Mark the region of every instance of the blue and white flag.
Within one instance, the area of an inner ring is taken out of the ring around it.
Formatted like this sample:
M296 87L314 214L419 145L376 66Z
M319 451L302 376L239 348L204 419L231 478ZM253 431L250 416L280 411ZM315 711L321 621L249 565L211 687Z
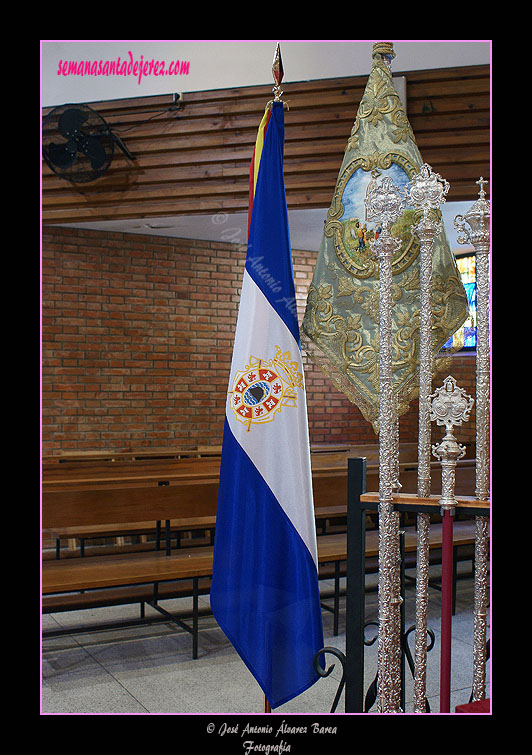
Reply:
M226 406L215 539L211 605L216 620L262 688L272 709L300 694L319 678L313 667L313 656L324 647L318 581L317 552L305 389L299 337L283 170L284 132L284 104L274 101L261 122L250 180L250 223L247 253Z

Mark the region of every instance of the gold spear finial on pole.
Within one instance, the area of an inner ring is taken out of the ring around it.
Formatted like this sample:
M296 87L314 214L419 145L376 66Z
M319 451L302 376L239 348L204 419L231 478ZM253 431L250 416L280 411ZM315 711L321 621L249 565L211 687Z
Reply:
M278 42L277 44L272 65L272 72L275 83L274 88L273 86L274 99L267 104L270 106L272 102L283 102L283 105L288 109L288 104L281 99L283 94L281 87L281 83L284 76L284 72L280 48L280 44Z
M272 65L272 73L276 84L273 89L274 93L274 97L275 101L279 101L282 95L281 84L284 75L284 71L282 61L280 49L280 45L278 42L277 45Z

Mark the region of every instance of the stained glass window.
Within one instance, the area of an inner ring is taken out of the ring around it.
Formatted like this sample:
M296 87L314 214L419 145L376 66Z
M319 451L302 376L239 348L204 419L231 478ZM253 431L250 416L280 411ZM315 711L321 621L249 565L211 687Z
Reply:
M445 345L444 348L458 347L462 349L475 349L477 341L476 334L476 258L475 254L469 254L463 256L457 257L456 261L467 296L469 308L469 316L462 327L453 335Z

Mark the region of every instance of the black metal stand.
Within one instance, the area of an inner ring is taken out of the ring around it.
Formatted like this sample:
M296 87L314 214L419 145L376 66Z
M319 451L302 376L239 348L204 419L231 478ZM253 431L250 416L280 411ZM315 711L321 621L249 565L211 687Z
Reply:
M192 577L193 587L193 607L192 618L193 622L191 627L175 615L169 612L158 604L159 597L158 594L158 583L154 583L154 592L153 599L146 601L151 607L192 635L193 641L193 647L192 658L195 660L198 656L198 589L199 577Z
M364 628L365 564L365 508L361 505L360 496L365 492L366 470L366 459L362 458L348 459L347 551L346 623L346 655L334 648L328 647L322 649L314 658L314 667L322 677L330 674L334 666L329 667L326 671L319 666L318 659L321 654L327 652L335 654L341 662L343 667L342 681L336 695L331 712L335 711L341 691L345 685L345 713L361 713L364 709Z
M366 478L366 458L355 458L348 461L347 547L346 623L345 709L346 713L363 713L364 683L364 621L365 579L365 555L366 511L359 498L365 492Z
M342 679L331 712L336 708L340 694L345 685L345 713L359 713L368 712L376 699L377 677L373 682L364 697L364 647L373 644L376 638L365 641L365 626L378 622L365 622L365 593L366 517L367 510L375 510L376 503L366 505L360 498L366 491L366 458L349 458L348 463L347 542L346 633L346 655L328 646L317 653L314 660L315 667L322 677L330 674L334 666L326 670L320 668L317 659L323 652L334 653L343 665ZM401 662L402 690L401 707L404 711L404 681L406 666L405 660L414 676L414 664L407 640L415 627L410 627L405 631L404 596L405 592L404 545L404 532L401 537L401 593L403 597L403 606L401 612L401 632L402 658ZM421 512L432 513L434 508L422 503L397 503L394 509L400 512ZM469 516L489 514L489 510L462 507L462 511ZM434 645L434 634L428 629L429 641L427 647L428 652ZM431 711L427 700L427 712Z

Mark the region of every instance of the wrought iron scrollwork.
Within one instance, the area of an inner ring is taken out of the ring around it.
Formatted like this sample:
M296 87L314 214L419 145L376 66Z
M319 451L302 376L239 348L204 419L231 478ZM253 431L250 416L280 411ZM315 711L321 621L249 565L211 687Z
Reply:
M322 654L329 653L336 656L340 661L342 665L342 675L331 709L330 714L335 712L341 695L345 685L345 669L346 657L341 651L334 647L330 646L326 646L316 653L313 659L313 665L314 669L320 677L325 677L329 676L335 667L334 663L326 669L320 665L319 658Z
M368 712L376 701L378 689L378 671L368 689L364 701L364 712ZM368 647L374 644L378 638L378 633L373 638L369 639L364 638L364 645ZM374 620L368 620L364 625L365 630L369 626L379 627L379 622Z
M403 634L401 640L401 646L404 653L413 678L415 678L415 664L408 642L409 635L415 630L415 625L411 625ZM364 702L364 712L369 712L377 699L378 689L378 672L368 688ZM433 630L427 627L427 634L430 640L425 651L430 652L433 648L435 644L435 636ZM365 646L372 646L378 637L376 636L368 640L364 640ZM377 621L367 621L364 626L366 627L372 625L378 627L379 625ZM427 713L430 713L430 706L427 698L425 698L425 708Z

